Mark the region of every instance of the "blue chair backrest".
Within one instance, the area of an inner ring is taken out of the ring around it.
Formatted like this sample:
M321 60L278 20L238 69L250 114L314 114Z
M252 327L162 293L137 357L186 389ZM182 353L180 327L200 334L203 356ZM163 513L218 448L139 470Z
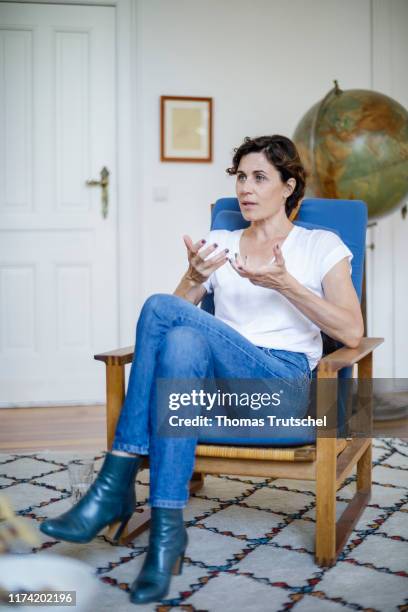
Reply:
M361 297L364 270L365 240L368 215L366 203L359 200L344 200L316 198L305 198L302 203L299 213L294 224L309 228L321 228L336 232L353 253L352 266L352 281L360 301ZM211 216L211 230L224 229L232 231L246 227L250 224L242 217L237 198L230 197L218 199L213 208ZM207 295L202 302L202 308L210 313L214 313L213 295Z
M366 204L359 200L348 200L313 198L304 198L300 210L294 224L311 229L325 229L337 233L353 254L352 265L352 281L359 299L361 298L364 269L365 244L366 230L368 217ZM232 231L246 227L250 224L242 217L237 198L230 197L218 199L213 208L211 216L211 230L224 229ZM347 404L349 400L349 391L345 384L339 389L338 402L339 413L338 411L339 435L343 434L346 423ZM291 438L278 440L280 444L308 443L313 441L308 433L302 440L300 435ZM206 295L202 302L201 307L209 313L214 314L214 304L212 295ZM339 373L339 379L350 379L352 375L352 368L343 368ZM334 343L337 348L341 343Z
M362 285L364 268L365 240L368 215L366 204L360 200L348 200L313 198L304 198L299 213L293 224L313 229L318 228L326 229L337 233L352 252L354 257L352 261L352 280L358 296L361 300ZM230 197L218 199L211 213L211 229L226 229L231 231L249 226L241 215L237 198ZM230 215L232 211L236 215Z

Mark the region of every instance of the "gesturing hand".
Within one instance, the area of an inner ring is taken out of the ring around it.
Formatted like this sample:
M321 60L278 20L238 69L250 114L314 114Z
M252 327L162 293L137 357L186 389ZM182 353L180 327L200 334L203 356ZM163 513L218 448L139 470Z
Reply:
M275 259L273 262L255 268L251 266L247 258L244 262L239 254L235 254L235 260L231 258L229 261L234 269L241 277L246 278L255 285L278 290L284 289L288 283L289 274L286 269L284 259L279 244L276 244L273 248Z
M219 245L213 244L204 249L205 240L201 240L193 245L192 239L188 235L184 235L183 238L187 251L189 266L188 270L186 274L186 278L196 284L201 284L207 280L212 273L226 263L227 259L228 249L224 249L221 253L216 256L205 261L206 257L215 251Z

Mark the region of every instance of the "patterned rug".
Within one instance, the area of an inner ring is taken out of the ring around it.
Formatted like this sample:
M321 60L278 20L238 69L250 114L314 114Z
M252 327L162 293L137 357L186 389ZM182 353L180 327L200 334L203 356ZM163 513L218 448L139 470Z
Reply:
M144 533L127 546L113 546L102 535L86 545L57 542L41 534L41 545L31 552L62 555L79 559L91 565L100 581L99 595L93 609L99 611L172 610L224 612L232 610L318 612L338 612L346 610L385 611L408 611L408 442L395 439L381 439L374 442L373 494L370 503L356 527L336 565L324 570L315 565L312 554L315 525L315 502L314 483L290 480L223 476L206 476L204 487L193 496L185 512L189 541L182 575L173 577L170 594L161 603L137 607L129 603L126 591L141 567L146 549L148 534ZM0 455L0 494L5 494L18 514L36 527L44 518L56 516L70 507L66 463L76 457L66 453L48 452L22 455ZM353 493L355 480L352 476L339 491L337 509L340 514ZM137 495L139 505L144 504L148 494L148 470L138 474ZM95 459L95 469L99 469L103 456L101 452Z

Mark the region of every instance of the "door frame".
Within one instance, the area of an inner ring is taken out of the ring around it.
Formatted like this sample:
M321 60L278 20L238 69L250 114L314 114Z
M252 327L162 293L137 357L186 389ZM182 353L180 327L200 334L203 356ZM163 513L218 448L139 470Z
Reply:
M116 51L115 66L116 89L115 94L116 159L117 177L117 264L116 277L118 297L117 330L120 345L128 345L133 342L135 326L141 291L141 276L135 268L142 265L141 238L141 225L140 221L142 206L135 195L142 193L141 183L142 177L141 164L136 165L136 151L141 149L140 143L141 133L137 128L137 120L139 109L137 94L137 47L136 43L137 21L137 3L132 0L5 0L14 3L101 6L109 6L115 8L115 47ZM106 347L107 351L118 347Z
M117 208L118 212L117 237L117 275L119 302L118 338L121 346L134 343L135 326L142 292L142 276L140 268L143 264L142 241L142 203L138 197L143 193L142 186L143 175L141 155L137 156L137 152L142 150L142 131L138 129L140 108L137 86L137 60L139 56L137 42L137 3L133 0L115 0L112 4L116 10L116 72L117 86L116 91L117 179Z

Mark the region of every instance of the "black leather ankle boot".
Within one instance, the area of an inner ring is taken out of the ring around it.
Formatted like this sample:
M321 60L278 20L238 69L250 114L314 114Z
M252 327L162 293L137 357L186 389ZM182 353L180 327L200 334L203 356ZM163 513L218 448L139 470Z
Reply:
M131 457L114 455L108 452L102 467L97 477L86 494L73 508L56 518L46 520L39 526L42 532L57 539L81 543L85 543L91 541L103 527L117 523L117 530L113 537L114 541L118 540L123 530L134 511L136 502L135 489L135 477L142 461L142 456Z
M183 509L152 508L148 551L142 568L139 575L131 586L130 599L134 604L142 604L162 599L168 593L172 574L181 574L184 555L188 539L183 519Z

